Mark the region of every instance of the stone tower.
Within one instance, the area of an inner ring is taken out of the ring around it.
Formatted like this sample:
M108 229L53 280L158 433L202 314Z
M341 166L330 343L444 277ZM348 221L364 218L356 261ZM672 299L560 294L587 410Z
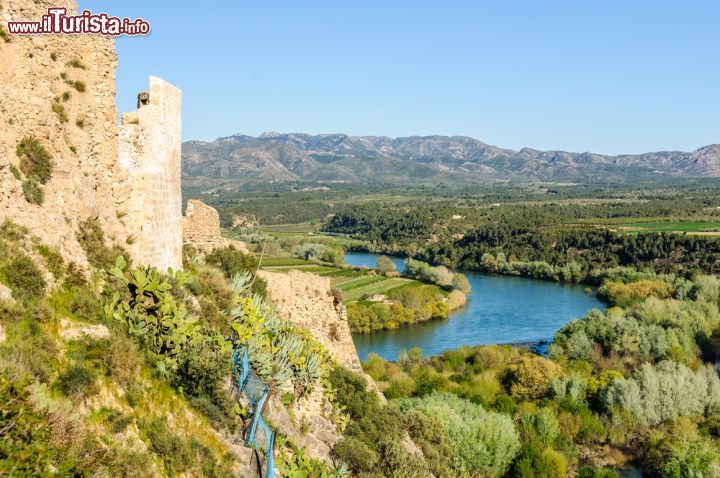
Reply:
M149 90L139 95L138 110L123 114L119 131L118 154L119 167L128 176L121 182L127 199L122 206L123 221L131 238L126 246L135 262L156 267L162 272L169 268L182 269L182 212L181 177L181 90L159 78L151 76Z

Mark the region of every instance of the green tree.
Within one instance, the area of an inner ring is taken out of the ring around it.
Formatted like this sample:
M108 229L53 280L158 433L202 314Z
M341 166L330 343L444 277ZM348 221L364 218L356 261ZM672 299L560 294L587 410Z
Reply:
M383 274L389 273L391 272L395 272L396 270L395 264L387 256L383 255L377 260L376 265L376 269L378 273Z
M502 414L486 411L481 405L475 404L449 393L435 392L422 398L402 399L396 401L403 412L418 411L441 423L447 436L458 450L458 454L470 471L481 476L499 477L504 475L520 448L520 441L511 418Z

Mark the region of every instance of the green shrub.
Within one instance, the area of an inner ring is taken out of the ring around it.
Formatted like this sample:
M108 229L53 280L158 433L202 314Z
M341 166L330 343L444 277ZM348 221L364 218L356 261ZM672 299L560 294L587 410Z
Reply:
M38 315L44 314L44 307L34 306L31 301L19 321L7 329L9 338L0 345L0 357L9 360L0 360L0 364L6 366L5 370L0 370L0 375L15 377L15 380L49 382L56 374L59 351L56 342L47 334L39 321ZM10 312L15 315L20 310L16 309ZM48 319L42 318L43 322Z
M243 253L231 246L223 248L216 249L205 258L206 262L217 267L224 273L227 278L231 278L246 271L253 275L252 292L256 293L262 296L266 296L267 294L265 281L261 278L255 275L259 266L258 260L252 255Z
M521 399L539 399L548 394L551 380L560 375L562 369L558 364L539 356L533 356L531 357L524 357L519 364L509 367L503 378L503 383L512 396Z
M396 271L396 267L394 263L388 257L383 255L377 260L375 269L378 273L383 274Z
M299 258L306 260L312 260L336 264L341 264L343 261L344 250L340 247L335 245L315 243L307 243L303 244L300 244L293 247L292 253Z
M22 188L24 196L27 202L37 205L42 205L44 201L44 193L40 185L36 181L32 180L27 180L23 182Z
M46 283L40 270L29 257L17 251L15 256L8 262L4 264L0 270L2 274L6 278L7 284L13 291L13 295L24 300L34 299L38 299L42 297L45 291Z
M656 366L648 363L643 364L632 378L619 378L614 380L606 392L605 403L609 409L618 408L628 411L641 425L655 425L680 416L702 416L720 411L720 380L716 371L710 366L704 366L694 371L683 365L665 360Z
M67 62L67 65L71 67L82 69L86 69L86 67L79 59L75 58Z
M595 467L580 467L578 474L578 478L619 478L619 475L613 470L603 468Z
M67 267L65 278L63 282L63 287L67 288L78 287L86 287L88 284L88 282L84 272L80 269L76 263L70 262Z
M336 444L333 450L333 456L338 460L347 464L353 470L357 472L365 472L372 471L375 467L380 458L378 452L373 449L362 441L352 436L346 437Z
M16 146L16 153L20 160L20 170L25 174L28 179L44 184L51 178L53 169L53 164L51 156L39 140L32 135L24 136L22 141Z
M60 103L56 101L52 103L52 111L57 115L60 122L63 123L67 123L69 119L65 110L65 107Z
M598 291L598 296L608 301L614 305L623 307L627 307L651 297L656 297L665 299L670 297L673 292L673 285L660 280L652 280L646 279L629 283L625 283L618 281L605 280Z
M72 85L78 92L82 93L86 91L86 84L83 82L79 80L75 80Z
M123 333L113 333L110 337L109 342L104 352L100 357L102 363L108 376L121 387L127 388L131 386L137 378L141 367L144 361L144 357L135 341Z
M70 98L71 97L71 93L69 91L65 91L64 93L63 91L62 98L63 102L67 102Z
M416 384L414 380L410 378L403 379L397 380L391 383L384 393L387 398L391 400L398 398L404 398L412 396L417 393L417 388Z
M651 449L646 456L644 465L651 474L660 478L711 477L718 476L720 472L720 454L714 442L706 437L695 436L672 438L664 441L656 447Z
M125 251L117 245L109 246L105 243L105 238L104 233L97 219L88 219L80 223L78 232L76 234L77 239L83 249L86 253L88 260L96 268L104 270L109 269L114 265L118 256L126 256Z
M436 372L432 367L425 365L415 368L412 374L412 377L415 382L415 390L414 395L422 397L443 389L443 385L448 381L442 374Z
M29 232L28 229L13 222L7 219L0 225L0 239L4 239L11 242L16 242L21 241L27 237Z
M453 278L452 284L453 288L465 294L469 294L471 291L471 287L469 282L467 278L464 274L460 273L456 273Z
M329 375L328 380L336 395L336 403L345 409L351 419L344 433L345 440L341 441L335 449L334 454L337 458L347 462L353 471L366 471L381 472L388 476L393 474L382 471L394 467L388 460L391 455L384 454L382 450L390 442L400 442L405 431L402 416L395 407L381 404L376 393L367 389L367 384L364 377L341 367L336 367Z
M408 431L414 443L419 446L433 474L442 478L448 478L469 475L464 468L461 461L457 459L457 447L448 437L442 423L418 411L411 411L404 416Z
M89 369L81 365L75 365L59 377L56 383L57 388L66 396L79 397L83 397L88 395L93 391L96 378L95 373Z
M83 119L77 119L76 122L76 126L82 129L84 129L85 123Z
M518 421L518 429L524 442L531 442L541 450L553 446L560 434L560 426L556 417L549 409L545 408L535 413L525 413L521 415Z
M162 458L165 470L169 476L174 476L182 473L188 469L194 462L194 454L193 449L189 441L171 431L166 419L163 417L154 419L148 423L140 423L141 430L146 437L145 443L156 453Z
M496 397L495 403L495 409L499 412L510 416L514 415L517 408L517 405L513 398L507 395L503 394Z
M434 478L427 463L421 455L414 453L410 453L401 442L393 440L385 440L380 443L379 448L381 459L377 467L380 472L385 476L421 478Z
M16 180L22 180L22 175L18 168L13 164L12 163L8 166L10 171L13 175Z
M171 380L172 385L182 390L184 394L190 397L206 397L216 404L220 402L222 395L222 387L224 379L228 376L231 369L230 355L228 351L217 350L205 343L191 345L180 352L177 358L177 367L174 371Z
M524 443L517 459L513 466L512 472L511 476L518 478L562 478L566 477L567 461L563 455L550 448L544 450L531 443Z
M78 320L84 322L98 322L103 313L101 304L98 296L89 286L82 287L74 286L69 290L72 296L68 305L69 312Z
M207 417L214 427L232 430L236 429L236 424L232 418L235 412L233 410L233 402L228 398L217 403L205 396L191 397L189 401L192 406L206 417Z
M52 475L49 470L49 456L47 445L50 435L49 425L42 415L34 410L27 390L19 384L8 381L6 377L0 374L0 432L0 476L18 476L48 477Z
M35 247L35 249L40 256L42 256L48 269L57 280L65 273L64 261L60 253L55 249L45 245L41 244Z
M9 43L11 40L11 38L7 31L5 30L3 26L0 25L0 39L2 39L5 43Z
M457 447L459 456L470 471L479 475L496 477L503 476L508 469L519 449L520 445L518 434L511 419L504 415L486 411L483 407L448 393L435 393L422 398L396 400L402 412L419 411L438 421L443 425L448 437Z

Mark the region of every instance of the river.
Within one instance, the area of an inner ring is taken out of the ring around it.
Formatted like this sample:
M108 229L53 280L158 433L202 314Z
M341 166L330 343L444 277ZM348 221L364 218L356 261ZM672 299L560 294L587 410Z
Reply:
M470 272L465 272L473 290L466 306L451 313L447 320L436 320L404 327L394 330L363 334L355 334L353 338L360 358L364 360L373 352L388 360L395 360L401 350L420 346L424 356L437 355L448 349L454 349L464 345L527 342L550 339L561 326L575 318L579 318L592 308L605 309L604 305L595 295L586 293L584 286L543 281L516 277ZM344 260L350 265L374 267L379 255L365 253L347 252ZM401 272L403 268L403 259L391 256L391 258Z

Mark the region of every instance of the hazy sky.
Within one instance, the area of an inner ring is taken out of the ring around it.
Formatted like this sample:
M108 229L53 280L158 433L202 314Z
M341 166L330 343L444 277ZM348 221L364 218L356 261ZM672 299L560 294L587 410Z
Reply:
M616 153L672 149L689 150L720 140L720 1L611 0L595 1L372 1L220 1L80 0L81 8L151 21L152 33L148 37L119 39L118 106L123 112L133 109L137 92L146 89L148 74L160 76L184 90L184 138L208 140L238 132L254 135L264 131L323 133L340 132L357 135L468 135L497 146Z

